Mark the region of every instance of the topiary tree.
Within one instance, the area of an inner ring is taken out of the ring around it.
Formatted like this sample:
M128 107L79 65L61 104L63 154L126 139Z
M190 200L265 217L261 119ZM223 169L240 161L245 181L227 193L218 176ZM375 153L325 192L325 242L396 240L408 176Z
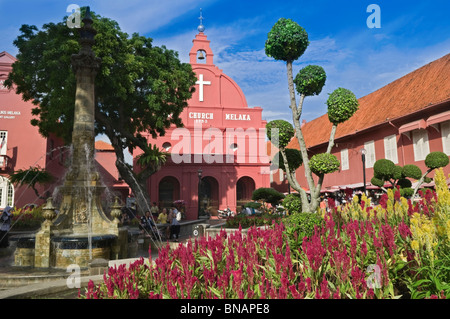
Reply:
M327 153L321 153L315 155L311 157L310 162L310 168L312 172L318 176L320 176L334 172L338 170L340 166L340 162L339 161L336 157L335 155Z
M402 196L410 196L414 198L421 185L425 182L429 182L432 180L427 175L436 168L444 167L449 164L449 158L445 153L439 152L430 152L425 159L425 164L428 169L423 175L421 170L418 166L411 164L406 165L402 167L394 164L392 161L385 159L380 159L376 161L373 168L374 170L374 176L371 180L372 184L381 188L386 191L384 187L385 182L390 182L394 188L399 185ZM408 178L418 180L418 182L414 189L412 189L412 182Z
M427 155L425 159L425 164L428 168L426 172L421 176L416 186L412 195L412 198L414 198L417 192L424 181L426 181L427 175L435 169L447 166L449 163L449 158L446 154L442 152L436 151L437 152L432 152Z
M256 201L260 200L264 202L269 203L273 206L277 205L285 196L281 193L272 188L263 188L263 187L255 190L252 195L252 200L256 200Z
M316 212L320 202L320 191L325 175L334 171L339 168L339 161L331 153L334 143L337 125L349 119L356 111L359 104L357 99L351 91L343 88L339 88L332 92L327 101L329 119L332 124L326 155L318 154L312 157L310 161L301 128L300 120L304 99L308 96L320 95L326 80L326 74L322 67L315 65L309 65L300 70L294 80L292 68L293 61L297 60L305 51L309 43L307 32L295 22L289 19L280 18L271 29L265 44L265 51L266 55L275 59L286 62L290 103L294 127L285 121L281 123L277 120L268 123L266 127L268 137L275 146L279 148L281 156L280 162L284 162L284 169L291 187L301 195L302 211L307 212ZM294 166L290 166L288 157L285 148L289 141L285 142L287 137L293 138L294 132L299 142L301 156L305 170L305 174L310 191L310 197L296 179ZM313 173L319 177L316 184L313 178ZM298 106L296 99L297 92L300 96ZM270 131L278 130L279 137ZM312 161L314 172L310 167Z
M413 191L411 187L413 183L408 178L418 179L423 174L418 166L411 164L406 165L403 167L394 164L391 160L385 159L380 159L375 162L373 169L374 169L374 176L371 180L372 184L379 187L385 191L384 185L387 182L391 183L392 187L395 188L399 185L402 196L408 196L412 195Z
M286 148L285 150L285 154L287 159L287 163L289 167L290 171L294 171L302 165L303 161L302 156L300 151L296 149L290 149ZM277 166L280 169L286 172L286 169L284 161L281 156L279 151L275 156L274 159L273 164Z

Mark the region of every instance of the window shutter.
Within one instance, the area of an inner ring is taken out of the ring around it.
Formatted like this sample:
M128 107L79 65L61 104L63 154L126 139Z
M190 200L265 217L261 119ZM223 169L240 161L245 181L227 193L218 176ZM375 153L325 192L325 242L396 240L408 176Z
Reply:
M385 158L392 161L392 162L396 164L398 163L397 146L396 139L396 135L391 135L384 138Z
M348 170L349 168L349 162L348 153L348 149L345 149L341 150L341 170Z
M415 161L420 161L425 160L425 158L430 152L428 140L428 135L426 130L416 130L414 131L413 132L413 144Z
M443 152L448 155L450 155L450 121L448 121L441 123L442 142L443 144Z

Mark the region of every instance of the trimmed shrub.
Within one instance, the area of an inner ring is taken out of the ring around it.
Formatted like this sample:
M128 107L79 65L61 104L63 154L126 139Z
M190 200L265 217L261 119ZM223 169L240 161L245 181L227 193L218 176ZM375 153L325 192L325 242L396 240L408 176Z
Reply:
M354 93L347 89L343 88L338 88L330 94L328 99L326 103L328 106L328 117L331 123L337 125L344 122L350 118L358 109L359 103Z
M300 57L305 51L309 43L307 32L298 24L290 19L280 18L274 25L268 35L268 37L265 43L265 52L267 56L279 60L290 62L294 61Z
M272 188L258 188L253 192L252 196L252 200L261 200L270 204L274 205L278 204L280 200L282 200L285 196L281 193Z
M433 169L435 169L440 167L444 167L449 164L449 158L445 153L441 152L431 152L426 156L425 160L425 164L428 168Z
M299 71L294 80L296 87L297 92L302 95L303 94L306 96L311 96L320 94L325 83L326 79L326 74L323 68L319 66L315 65L308 65Z
M375 162L375 163L373 167L374 171L374 175L378 177L378 178L382 177L386 180L391 178L393 177L396 170L396 166L391 160L385 159L380 159Z
M412 164L408 164L403 167L402 174L405 177L412 178L417 180L421 178L422 174L422 172L418 166Z
M285 152L288 162L289 167L291 171L294 171L302 165L303 161L302 155L300 150L287 148L286 147ZM273 163L273 164L277 165L280 170L286 171L284 161L280 152L278 152L274 158Z
M268 138L272 143L275 147L282 148L286 147L294 135L295 133L294 129L291 123L284 120L273 120L266 124L266 134ZM272 129L278 129L278 136L272 136Z
M320 153L322 154L317 154L312 156L309 163L311 171L317 175L329 174L338 170L340 166L340 163L336 156L332 154L326 153Z

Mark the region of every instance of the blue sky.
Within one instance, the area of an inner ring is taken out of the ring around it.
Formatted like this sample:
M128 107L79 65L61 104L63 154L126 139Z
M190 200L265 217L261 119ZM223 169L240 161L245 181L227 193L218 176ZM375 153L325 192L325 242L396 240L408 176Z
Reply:
M267 57L264 52L264 44L268 33L273 25L280 17L289 18L300 24L309 34L310 45L305 53L294 65L295 73L308 64L320 64L327 73L326 85L320 95L306 99L302 119L309 121L325 113L327 95L339 86L352 90L358 98L368 94L404 75L450 52L450 1L354 0L276 1L270 0L248 1L226 0L139 0L83 1L79 0L13 1L0 0L0 51L7 51L14 55L18 52L12 43L19 33L19 27L23 24L31 24L41 28L45 22L61 22L69 4L88 5L98 14L116 20L124 31L130 34L134 32L153 38L156 46L164 45L179 52L180 61L186 62L199 22L200 7L203 11L205 30L215 56L215 64L238 83L245 94L250 107L259 106L263 108L263 117L267 120L282 118L291 121L285 64ZM377 4L380 8L381 28L368 28L366 21L371 13L366 11L369 4Z

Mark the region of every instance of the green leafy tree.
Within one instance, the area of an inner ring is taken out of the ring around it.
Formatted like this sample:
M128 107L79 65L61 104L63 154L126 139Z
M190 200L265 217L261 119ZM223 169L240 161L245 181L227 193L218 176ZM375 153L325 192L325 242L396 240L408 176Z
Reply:
M328 146L325 154L316 154L310 159L308 154L301 127L300 119L305 97L320 94L326 80L326 74L322 67L315 65L309 65L300 70L294 80L292 66L293 62L302 56L309 44L307 32L295 22L290 19L280 18L274 25L268 34L265 46L266 55L275 59L286 62L289 94L290 94L290 105L294 126L288 122L272 121L267 124L266 129L268 137L275 146L279 148L281 156L280 163L284 162L284 169L290 185L301 195L302 212L316 212L320 202L320 192L323 182L324 176L339 169L339 161L331 153L338 124L342 123L349 119L358 109L359 103L354 94L349 90L342 88L338 88L329 95L327 102L329 119L332 124ZM290 166L288 157L286 153L286 146L295 134L299 142L301 156L310 193L310 198L295 177L295 168ZM313 178L313 173L318 176L317 184ZM297 105L296 92L300 97ZM279 136L274 132L278 132ZM289 136L289 141L286 141Z
M171 125L182 126L180 115L194 91L196 77L189 64L180 62L177 53L164 47L152 46L152 39L135 33L130 36L121 30L117 22L91 12L94 27L97 32L93 49L97 57L101 58L101 67L96 77L95 88L95 133L107 135L113 147L117 158L116 165L120 175L131 188L137 199L138 206L142 209L150 202L146 184L147 179L163 165L166 154L149 143L145 135L149 134L154 138L165 133L166 129ZM73 125L76 81L70 60L72 54L76 54L80 50L78 29L68 29L65 16L62 22L44 24L40 31L36 26L21 25L20 34L14 42L19 52L15 63L6 83L10 88L14 85L18 94L22 94L24 100L33 102L36 106L31 112L36 117L30 122L39 128L39 132L46 138L51 132L63 138L70 145ZM142 152L138 160L138 167L133 168L125 162L124 151ZM86 8L81 8L83 16Z
M36 185L43 185L51 183L54 179L54 176L46 170L39 167L31 167L28 169L20 169L11 174L10 174L9 178L11 183L17 186L25 186L27 185L32 188L38 198L45 199L46 197L39 193Z

